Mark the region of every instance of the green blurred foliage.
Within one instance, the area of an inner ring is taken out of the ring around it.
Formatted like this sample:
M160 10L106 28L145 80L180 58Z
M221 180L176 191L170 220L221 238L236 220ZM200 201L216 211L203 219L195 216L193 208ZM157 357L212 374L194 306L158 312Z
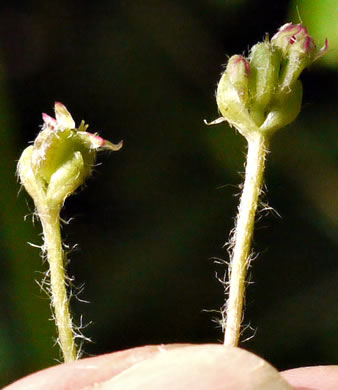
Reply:
M70 252L69 275L75 277L74 286L85 286L78 299L89 300L89 305L72 298L73 315L78 324L92 322L83 332L94 341L84 346L85 355L102 353L143 344L175 342L218 342L222 337L220 329L212 321L223 302L223 288L214 276L223 277L225 267L214 263L215 258L227 260L227 252L222 246L233 226L246 147L240 135L225 125L206 127L202 119L213 120L218 116L214 96L215 87L228 55L245 53L247 48L288 21L288 9L293 7L292 2L232 1L198 0L193 2L163 1L70 2L63 0L52 9L48 2L3 3L0 8L1 87L0 100L0 145L2 160L0 230L1 261L3 266L0 329L0 386L37 369L54 364L59 355L53 343L54 331L50 317L49 302L33 280L41 281L47 268L39 257L39 249L28 246L27 241L41 245L40 224L31 225L32 203L25 191L20 192L15 175L16 162L27 143L36 137L43 111L50 114L55 100L66 104L78 124L84 118L91 130L114 142L124 139L124 148L120 152L99 157L99 164L85 189L67 200L63 214L65 220L76 218L62 229L66 244L79 244L79 249ZM245 321L257 331L246 329L242 338L256 336L242 345L282 368L303 365L332 363L338 358L337 309L338 280L337 267L337 153L336 140L337 68L321 60L304 75L304 104L299 120L273 137L266 175L267 194L264 198L283 218L262 211L257 225L254 247L259 255L249 272L254 284L248 287ZM317 24L323 26L331 15L316 12ZM299 7L305 23L310 20ZM317 39L313 25L308 30ZM328 28L327 33L331 45L331 32Z

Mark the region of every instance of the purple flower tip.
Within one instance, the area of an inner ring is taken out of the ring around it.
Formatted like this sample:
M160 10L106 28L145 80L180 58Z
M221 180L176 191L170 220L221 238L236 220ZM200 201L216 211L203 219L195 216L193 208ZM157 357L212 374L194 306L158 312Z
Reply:
M244 64L245 68L245 72L248 77L250 73L250 66L248 62L243 56L239 55L238 56L238 57L235 62L237 64L241 63L242 62Z
M309 34L307 28L301 24L297 24L287 23L281 27L277 33L272 37L271 41L273 45L279 47L282 51L284 55L288 56L297 53L299 56L306 55L307 66L322 56L327 52L328 47L328 43L327 38L324 45L319 51L317 48L313 39Z
M54 130L57 125L57 124L56 120L52 117L45 113L43 113L42 116L44 122L46 126L47 126L53 130Z

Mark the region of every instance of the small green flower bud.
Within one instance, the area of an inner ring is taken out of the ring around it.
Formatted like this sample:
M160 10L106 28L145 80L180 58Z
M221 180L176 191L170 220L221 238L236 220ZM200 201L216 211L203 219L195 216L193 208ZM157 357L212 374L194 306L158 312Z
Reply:
M265 120L260 127L260 131L268 134L272 134L277 130L289 124L295 120L299 113L301 109L302 99L302 93L303 93L301 80L297 80L288 94L281 94L278 99L274 99L272 104L271 104Z
M61 208L64 200L78 188L86 179L90 175L96 156L96 152L103 149L118 151L122 146L122 142L116 145L106 141L97 135L86 132L87 126L82 122L77 130L75 123L71 115L63 104L55 103L55 113L56 119L52 118L46 114L43 114L44 124L33 145L26 148L21 157L18 164L18 172L21 182L36 203L43 203L49 207L56 208Z
M226 70L222 75L216 93L217 104L222 117L209 124L216 124L225 120L235 127L247 138L257 132L261 132L266 135L270 135L280 128L290 123L296 118L300 111L302 100L302 86L298 78L304 68L326 53L328 46L327 39L323 48L318 51L313 40L309 35L305 27L288 23L280 28L279 32L275 34L270 43L268 37L264 42L254 45L250 52L248 60L238 55L232 56L229 60Z
M279 51L272 48L270 43L267 39L265 42L259 43L253 46L251 50L249 59L251 74L250 72L249 86L251 102L250 107L250 112L258 127L264 122L266 110L274 95L278 82L280 63L280 55Z
M44 186L38 182L32 169L32 158L33 146L28 146L23 152L18 163L18 175L20 179L21 183L32 198L33 199L44 199L45 195Z
M217 89L216 98L219 110L224 118L232 125L234 125L238 130L244 134L247 134L248 130L256 128L256 126L249 114L249 112L246 107L246 103L248 102L248 91L250 68L248 63L242 56L236 55L230 58L226 69L221 78Z
M239 100L244 104L246 104L248 97L248 86L249 82L248 80L250 72L250 68L248 63L243 56L238 55L234 55L229 59L226 70L227 74L228 74L229 80L232 85L237 92Z
M326 39L324 46L319 50L318 50L312 37L308 33L307 29L300 24L294 25L291 23L287 23L281 27L277 33L271 38L271 44L276 48L280 49L283 59L281 66L280 86L281 90L292 87L292 84L296 81L303 70L327 52L328 46L328 42Z

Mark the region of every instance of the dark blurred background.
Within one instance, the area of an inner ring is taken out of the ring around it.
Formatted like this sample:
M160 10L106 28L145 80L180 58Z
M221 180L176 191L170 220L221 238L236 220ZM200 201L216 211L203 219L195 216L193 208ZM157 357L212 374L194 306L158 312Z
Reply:
M39 256L39 250L26 243L41 245L40 223L30 223L34 207L28 195L20 189L15 176L16 163L22 151L38 132L42 112L53 114L53 101L61 101L67 106L77 123L85 119L91 130L114 142L124 139L125 144L121 152L99 155L95 175L87 181L86 188L67 200L62 215L64 219L74 218L62 231L68 245L79 245L70 255L69 275L75 277L74 285L85 289L78 297L90 304L72 300L72 309L76 324L88 325L82 332L94 342L83 344L84 357L146 344L182 342L201 343L222 341L221 328L214 322L223 303L223 289L215 276L222 277L226 267L214 263L215 259L227 260L227 253L222 247L233 225L243 169L246 146L241 136L224 124L210 127L204 126L203 119L212 120L218 116L214 95L215 88L228 55L246 53L249 47L288 21L299 22L296 4L303 22L321 47L326 36L331 44L329 54L303 73L304 93L303 108L298 120L276 135L272 141L265 180L268 190L263 199L280 214L262 212L256 228L254 247L259 256L251 266L244 325L249 325L244 332L242 346L262 356L280 369L304 365L338 363L337 187L337 66L338 60L336 23L337 13L335 1L296 1L205 0L65 1L2 1L0 8L0 147L1 151L0 206L1 293L0 314L0 386L33 371L55 364L60 357L58 349L54 344L55 333L47 297L35 282L43 279L47 266Z

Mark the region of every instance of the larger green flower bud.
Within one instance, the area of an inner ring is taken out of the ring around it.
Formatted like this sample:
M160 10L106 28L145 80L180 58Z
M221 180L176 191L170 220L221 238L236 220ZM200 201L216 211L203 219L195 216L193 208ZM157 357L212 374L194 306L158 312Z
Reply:
M248 59L238 55L231 57L218 85L216 96L218 107L222 117L210 124L215 124L226 120L231 125L235 126L246 138L250 138L255 132L259 132L270 135L280 128L292 122L300 112L302 100L302 86L298 78L303 69L326 53L328 45L327 41L322 49L318 50L313 40L308 34L306 28L301 25L294 25L290 23L281 27L278 33L274 35L270 43L268 37L264 42L253 45Z
M267 39L265 42L259 43L253 46L250 52L249 60L250 64L250 97L251 101L250 108L250 112L257 126L261 126L265 119L266 110L273 98L278 82L280 63L280 53L272 48L270 43Z
M21 182L34 201L37 207L43 205L55 209L60 209L68 196L76 191L78 187L82 185L91 172L96 156L96 152L104 149L116 151L122 147L122 142L116 145L106 141L97 135L86 132L88 126L83 121L77 129L71 115L63 104L55 103L55 119L43 113L44 124L33 145L24 150L18 164L18 172Z
M324 46L319 50L318 50L312 37L308 33L307 29L300 24L294 25L291 23L287 23L281 27L277 33L272 38L270 43L281 51L283 59L281 65L280 86L281 90L289 88L296 81L303 70L327 52L328 46L328 42L326 39Z

